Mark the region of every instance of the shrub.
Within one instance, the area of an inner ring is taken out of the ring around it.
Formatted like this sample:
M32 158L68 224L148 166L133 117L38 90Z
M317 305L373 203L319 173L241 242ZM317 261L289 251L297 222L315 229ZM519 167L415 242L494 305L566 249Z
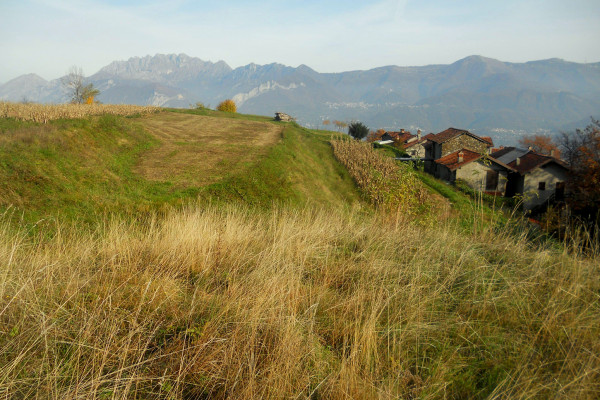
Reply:
M223 101L217 106L217 110L219 111L235 113L238 110L234 101L230 99L228 99Z
M202 102L197 102L194 104L190 104L190 107L197 110L209 109L211 107L208 105L206 105Z
M350 124L348 128L348 134L354 138L358 140L365 138L369 133L369 128L365 125L359 121L355 121L351 123Z

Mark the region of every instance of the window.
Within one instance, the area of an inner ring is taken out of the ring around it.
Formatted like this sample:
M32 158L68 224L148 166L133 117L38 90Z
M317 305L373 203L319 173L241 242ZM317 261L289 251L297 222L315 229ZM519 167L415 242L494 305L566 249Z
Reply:
M498 172L493 170L489 170L488 172L487 170L486 181L486 191L496 191L498 184Z
M539 182L538 185L538 190L546 190L546 183L544 182Z

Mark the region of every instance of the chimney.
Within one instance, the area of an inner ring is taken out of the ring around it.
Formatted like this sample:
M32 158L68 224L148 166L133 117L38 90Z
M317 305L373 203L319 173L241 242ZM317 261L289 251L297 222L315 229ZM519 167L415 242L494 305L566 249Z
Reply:
M458 154L458 163L462 163L464 160L464 154L461 150Z
M417 140L421 140L421 131L419 128L417 131Z
M516 166L519 166L520 165L520 161L521 161L519 157L517 157L516 160Z
M402 133L405 133L405 130L403 129L402 128L400 132Z
M555 155L555 150L553 149L551 149L550 154L551 157L554 157Z

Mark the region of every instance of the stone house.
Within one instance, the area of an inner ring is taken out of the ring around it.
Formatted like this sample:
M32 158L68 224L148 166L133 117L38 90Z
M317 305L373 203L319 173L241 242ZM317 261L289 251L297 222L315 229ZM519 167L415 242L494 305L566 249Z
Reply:
M437 177L435 170L436 166L431 160L437 160L447 155L464 149L481 154L487 154L489 148L493 147L493 143L490 137L483 138L468 131L454 128L450 128L432 136L428 139L430 143L425 146L425 158L430 160L425 163L425 171Z
M511 197L517 195L523 195L523 206L526 211L550 202L563 200L565 195L565 183L568 179L569 169L564 162L554 157L540 154L530 149L521 149L513 147L507 147L491 154L491 157L504 162L516 171L508 175L506 196Z
M416 137L410 139L404 144L404 148L408 155L414 158L425 158L427 146L431 143L429 139L435 135L432 132L422 137L421 136L421 131L419 130Z
M507 187L508 178L509 174L517 172L515 169L507 165L484 154L466 149L461 149L438 159L433 162L436 177L443 180L453 183L458 179L464 181L473 189L496 195L505 195Z

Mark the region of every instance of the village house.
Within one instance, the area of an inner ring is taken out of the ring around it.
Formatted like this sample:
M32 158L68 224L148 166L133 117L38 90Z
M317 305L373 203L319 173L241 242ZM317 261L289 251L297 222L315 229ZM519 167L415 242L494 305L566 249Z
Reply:
M375 141L375 143L382 144L391 144L398 143L403 144L407 141L417 136L413 135L408 131L401 129L401 131L387 131L383 134L379 140Z
M430 141L429 139L435 135L431 132L423 137L422 138L420 129L419 131L418 129L416 137L410 139L404 144L404 148L407 153L410 157L417 158L424 158L426 154L426 149Z
M496 149L492 153L493 143L491 138L478 136L468 131L454 128L449 128L437 134L426 136L426 140L415 138L414 145L423 141L425 171L440 179L453 183L459 178L474 189L491 194L512 197L516 195L523 195L523 209L532 210L547 203L564 199L565 183L568 177L569 169L565 163L555 157L537 153L533 150L508 147ZM412 141L404 145L410 155Z
M458 179L462 180L473 189L495 195L505 195L508 178L508 174L517 172L515 169L507 165L484 154L466 149L462 149L446 155L434 161L435 169L437 178L453 183Z
M487 154L489 148L494 147L491 138L478 136L468 131L454 128L449 128L428 138L429 143L425 144L425 171L439 178L437 169L437 165L434 161L460 150L469 150L481 154Z
M523 206L525 210L530 210L549 202L564 200L565 190L565 183L568 178L569 168L564 162L554 157L540 154L530 149L521 149L513 147L506 147L489 155L499 161L505 163L516 171L509 174L506 192L507 197L518 195L523 195Z

